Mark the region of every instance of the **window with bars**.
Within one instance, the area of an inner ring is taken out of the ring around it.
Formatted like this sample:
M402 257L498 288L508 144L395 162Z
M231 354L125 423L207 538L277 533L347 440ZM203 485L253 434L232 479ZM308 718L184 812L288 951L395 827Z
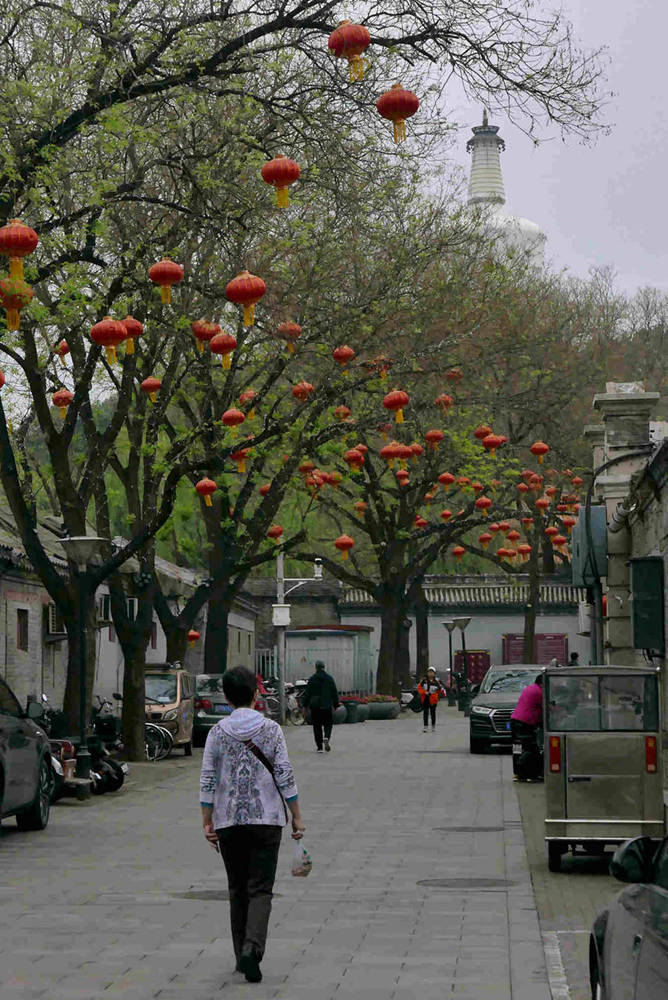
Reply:
M29 613L27 609L17 609L17 628L16 649L22 651L28 651L29 645Z

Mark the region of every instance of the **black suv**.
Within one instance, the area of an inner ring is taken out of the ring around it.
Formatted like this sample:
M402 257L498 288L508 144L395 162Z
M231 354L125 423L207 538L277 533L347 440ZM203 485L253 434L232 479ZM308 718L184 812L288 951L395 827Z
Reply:
M480 686L472 688L474 697L471 703L470 726L470 753L475 754L482 753L493 745L506 746L512 745L510 720L522 690L534 681L543 668L537 665L518 664L491 667L486 674Z
M20 830L44 830L48 824L53 780L49 743L45 733L32 721L43 716L43 706L36 702L30 703L27 713L22 710L17 699L4 681L0 680L0 819L14 815Z

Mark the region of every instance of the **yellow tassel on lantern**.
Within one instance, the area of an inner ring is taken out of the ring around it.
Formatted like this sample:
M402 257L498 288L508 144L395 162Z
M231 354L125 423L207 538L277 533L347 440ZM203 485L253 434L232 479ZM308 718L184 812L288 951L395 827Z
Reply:
M211 497L208 493L205 496L205 505L209 507L213 506L212 502Z
M111 365L116 364L116 350L115 346L106 346L106 354L107 362Z
M393 469L394 467L394 460L395 459L391 458L387 460L388 467L389 469Z
M61 406L60 408L59 406L60 414L62 419L65 419L67 412L67 407Z
M126 355L131 355L135 353L134 340L133 338L128 338L125 342L125 349Z
M342 560L347 560L348 558L348 552L347 550L343 550L341 554Z
M23 258L10 258L9 263L9 272L10 278L15 279L23 280L24 276L23 262Z
M287 349L290 354L294 354L295 352L295 348L293 343L291 342L287 342Z
M398 120L394 122L394 141L396 145L406 140L406 127L405 120Z
M287 186L285 187L277 187L277 201L278 207L283 208L289 207L289 190Z
M164 304L170 304L171 300L171 285L161 285L161 302Z
M351 83L354 82L363 80L365 69L365 61L360 55L348 56L349 66L349 79Z
M243 322L245 327L250 327L254 325L255 315L255 304L244 305L244 318Z
M197 340L196 342L198 351L201 355L204 351L204 345L201 341Z
M238 473L242 475L246 473L246 463L245 459L242 459L237 462L237 469Z
M544 460L544 455L540 455L539 454L538 459L539 464L543 464Z
M384 381L387 377L387 372L383 369L381 369L380 374L380 379Z
M246 419L251 421L255 419L255 411L253 407L249 412L247 417L248 418Z
M149 398L151 402L151 403L155 403L157 399L157 392L150 392L149 394Z
M222 357L222 366L223 370L230 370L231 366L231 354L223 354Z
M404 422L404 418L403 411L402 409L398 409L395 414L395 422L398 423L402 423Z
M67 369L67 365L65 361L64 356L60 355L60 359L61 363L62 366Z
M19 331L19 314L18 310L12 309L7 309L6 312L7 323L7 327L9 331Z
M407 464L405 460L404 459L400 459L399 464L401 469L405 470L407 468Z

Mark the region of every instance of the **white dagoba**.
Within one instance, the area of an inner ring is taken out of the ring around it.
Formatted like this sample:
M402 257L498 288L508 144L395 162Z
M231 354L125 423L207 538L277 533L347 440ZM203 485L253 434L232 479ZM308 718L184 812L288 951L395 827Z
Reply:
M472 156L468 193L468 204L485 212L487 223L499 238L507 251L520 252L527 256L532 264L542 267L547 238L538 225L530 220L507 213L504 206L506 201L499 153L505 149L504 140L498 135L499 127L489 124L487 112L483 111L483 124L472 128L473 136L467 143L467 150Z

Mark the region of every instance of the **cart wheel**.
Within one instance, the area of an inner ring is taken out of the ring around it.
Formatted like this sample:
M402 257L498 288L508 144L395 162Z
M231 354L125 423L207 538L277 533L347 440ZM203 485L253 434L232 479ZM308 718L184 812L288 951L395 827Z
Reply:
M563 851L560 843L553 841L548 841L548 867L550 872L558 873L561 872L561 858Z
M193 745L192 740L184 744L184 757L191 757L192 755Z

